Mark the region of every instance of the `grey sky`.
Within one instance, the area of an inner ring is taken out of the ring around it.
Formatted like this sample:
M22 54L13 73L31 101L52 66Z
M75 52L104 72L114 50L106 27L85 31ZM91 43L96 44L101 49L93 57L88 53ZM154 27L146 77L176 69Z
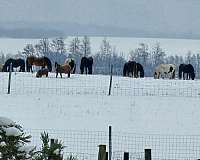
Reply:
M0 22L14 21L37 22L64 22L84 24L102 25L113 26L123 28L145 28L146 30L165 31L165 30L170 31L186 31L194 33L200 31L200 0L0 0Z

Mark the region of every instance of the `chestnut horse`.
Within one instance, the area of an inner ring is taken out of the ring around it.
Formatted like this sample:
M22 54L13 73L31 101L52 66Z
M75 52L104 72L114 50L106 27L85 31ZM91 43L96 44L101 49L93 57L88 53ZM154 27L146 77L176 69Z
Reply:
M66 63L61 65L56 62L55 63L56 75L56 79L58 75L59 72L62 79L62 73L68 74L68 79L70 76L71 68L69 64Z
M33 72L32 67L32 65L38 66L42 66L40 67L45 68L46 65L50 73L52 70L52 65L50 59L46 57L41 57L29 56L28 58L27 56L26 62L27 72L31 72L29 71Z

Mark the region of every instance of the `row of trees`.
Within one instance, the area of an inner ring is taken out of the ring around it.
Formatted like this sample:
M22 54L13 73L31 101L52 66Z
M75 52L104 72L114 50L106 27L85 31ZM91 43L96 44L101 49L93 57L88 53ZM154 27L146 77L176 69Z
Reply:
M174 64L177 66L177 70L178 70L178 66L183 63L189 64L187 63L189 63L193 65L196 72L197 77L199 77L200 65L200 55L199 53L195 54L192 54L191 51L188 51L187 55L183 57L182 55L166 55L166 54L161 47L159 43L157 43L152 47L154 48L149 49L148 45L141 43L138 48L130 52L130 59L133 60L134 60L140 63L144 66L145 74L147 76L152 76L154 69L156 66L162 63L167 63Z
M78 67L80 65L80 61L83 56L92 56L94 60L94 74L109 74L111 64L115 65L114 66L114 74L122 74L123 65L127 61L124 57L125 53L120 53L116 50L115 46L112 46L109 41L105 38L103 39L98 51L95 53L91 53L91 49L90 38L86 36L82 37L84 38L74 37L68 46L66 45L63 38L57 38L50 40L46 38L40 40L38 44L34 45L32 44L28 44L24 47L23 51L18 53L14 58L25 58L30 55L39 56L46 56L50 58L53 64L56 60L59 63L64 63L65 58L74 58ZM170 63L178 65L182 63L191 63L194 67L197 75L199 75L198 71L200 70L200 53L192 54L189 50L187 56L183 57L182 55L173 55L169 56L164 52L159 43L156 43L151 49L147 44L141 43L135 50L131 50L129 54L129 60L134 60L140 63L144 66L145 76L152 76L155 66L161 63ZM0 63L3 64L7 58L8 58L12 55L5 55L2 53L0 57ZM79 69L79 67L76 68Z

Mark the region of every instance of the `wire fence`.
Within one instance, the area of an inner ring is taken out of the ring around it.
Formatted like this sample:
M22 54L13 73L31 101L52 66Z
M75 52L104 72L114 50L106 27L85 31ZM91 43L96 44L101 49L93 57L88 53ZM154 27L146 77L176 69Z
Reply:
M11 94L24 95L30 94L61 95L108 95L110 80L110 75L78 75L80 74L71 75L71 79L66 76L63 78L55 78L55 73L50 73L48 78L36 78L34 73L25 73L13 72L11 78ZM200 97L200 80L170 80L164 79L142 78L134 78L117 76L113 76L112 81L111 91L111 95L116 96L157 96L180 97ZM8 90L8 73L0 73L0 94L6 94Z
M112 135L112 160L123 160L123 156L124 152L129 152L129 160L144 160L144 149L151 149L152 155L152 160L195 160L199 159L200 155L200 135L159 135L137 134L133 133L113 132ZM45 131L49 133L50 138L57 139L62 141L65 147L64 152L64 157L71 155L73 155L79 159L77 160L94 160L98 158L98 145L102 144L106 145L108 150L108 138L109 136L107 132L99 131L75 131L69 130L65 131L51 130L45 130ZM41 146L40 133L44 131L44 130L31 130L26 130L26 132L32 135L32 144L37 146L37 147Z

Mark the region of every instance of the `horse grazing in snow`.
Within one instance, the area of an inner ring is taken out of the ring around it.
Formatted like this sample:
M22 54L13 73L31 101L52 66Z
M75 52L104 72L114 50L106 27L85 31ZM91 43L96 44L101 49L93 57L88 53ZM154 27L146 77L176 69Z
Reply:
M65 63L70 65L71 69L71 73L74 74L75 74L76 69L76 65L75 60L71 58L67 58L65 61Z
M175 79L175 74L176 66L173 64L162 64L158 65L155 69L154 76L155 79L159 79L161 75L162 79L163 78L167 76L169 79Z
M93 58L91 57L86 58L88 57L82 57L80 66L81 74L83 74L85 70L86 75L87 74L92 74L92 72Z
M184 80L186 79L187 80L191 79L194 80L195 76L194 67L190 64L180 64L179 69L179 79L182 79L182 75ZM185 76L186 73L186 78Z
M47 78L48 76L48 72L50 71L46 68L41 68L43 69L38 70L36 74L36 77L39 78L41 78L44 74Z
M70 76L71 68L69 64L66 63L61 65L56 62L55 63L56 77L57 78L59 72L62 79L62 73L68 74L68 79Z
M28 58L27 56L26 62L27 72L31 72L29 71L33 72L32 67L33 65L38 66L42 66L40 67L45 68L46 65L50 73L52 70L52 65L50 59L47 57L41 57L29 56Z
M136 61L129 61L125 63L123 69L123 76L128 76L136 78L140 77L141 78L145 77L144 76L144 71L143 66L139 63L134 62Z
M25 72L25 61L22 59L21 58L17 59L9 58L5 63L2 68L2 72L9 72L10 70L10 64L12 63L11 69L13 72L13 68L15 68L20 67L19 72Z

